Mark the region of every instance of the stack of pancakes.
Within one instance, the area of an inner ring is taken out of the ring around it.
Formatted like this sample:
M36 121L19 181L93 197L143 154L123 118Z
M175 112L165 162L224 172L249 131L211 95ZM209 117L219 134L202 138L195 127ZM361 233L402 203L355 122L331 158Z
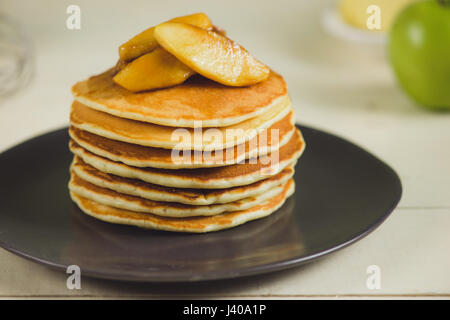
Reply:
M255 219L264 217L276 211L294 191L294 165L302 153L305 145L300 132L295 126L295 119L283 77L273 72L267 80L248 87L227 87L197 75L180 85L164 89L135 93L126 90L112 81L113 69L73 85L72 91L75 99L71 107L70 149L74 154L69 185L71 197L84 213L108 222L162 230L186 232L209 232L233 227Z

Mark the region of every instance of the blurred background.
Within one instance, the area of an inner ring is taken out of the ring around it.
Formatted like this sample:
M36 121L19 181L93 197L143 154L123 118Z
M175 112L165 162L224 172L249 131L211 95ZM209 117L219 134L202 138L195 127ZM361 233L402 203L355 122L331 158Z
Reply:
M5 92L0 91L0 151L28 138L67 125L72 97L69 89L75 82L103 71L117 62L119 45L146 28L173 17L201 11L207 13L215 24L225 29L229 37L243 45L256 57L285 77L299 123L326 130L344 137L371 151L394 167L400 174L406 191L401 203L405 206L448 206L450 201L444 194L450 189L450 153L442 147L450 145L450 116L448 112L433 112L421 107L400 88L390 65L387 52L387 34L383 31L366 31L354 1L345 9L342 4L332 0L279 0L275 1L243 0L214 1L208 0L166 0L162 1L146 0L121 1L113 0L42 0L38 1L2 0L0 4L1 24L0 66L1 82ZM65 24L69 16L66 9L71 5L78 5L81 11L81 29L70 30ZM381 30L389 29L389 21L394 18L394 13L410 1L406 0L391 0ZM422 187L439 185L438 190ZM387 1L373 1L385 6ZM368 1L360 0L363 5Z

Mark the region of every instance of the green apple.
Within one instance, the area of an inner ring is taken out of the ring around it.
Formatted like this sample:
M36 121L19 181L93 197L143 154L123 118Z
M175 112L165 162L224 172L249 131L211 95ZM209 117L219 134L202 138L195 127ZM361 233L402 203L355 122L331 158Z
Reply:
M435 109L450 109L450 0L425 0L413 3L400 12L395 21L390 32L389 43L389 53L392 66L400 84L412 98L425 107Z

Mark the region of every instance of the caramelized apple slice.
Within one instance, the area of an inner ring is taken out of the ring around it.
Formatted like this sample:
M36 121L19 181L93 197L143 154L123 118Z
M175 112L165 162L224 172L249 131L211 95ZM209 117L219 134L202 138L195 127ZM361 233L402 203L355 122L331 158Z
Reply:
M134 60L128 64L113 77L114 82L127 89L134 92L167 87L179 84L183 82L188 78L195 73L171 54L162 48L160 47Z
M229 86L244 86L253 84L264 80L268 78L270 71L268 67L254 58L242 47L233 41L213 31L208 31L188 24L172 22L167 22L156 26L154 32L154 36L160 45L189 67L200 74L210 79Z
M154 27L152 27L135 36L131 39L119 47L119 52L120 60L124 61L128 61L150 52L156 48L158 44L153 35ZM212 22L206 14L202 13L196 13L190 15L179 17L174 18L168 21L177 22L191 24L204 29L208 29L208 30L213 28Z

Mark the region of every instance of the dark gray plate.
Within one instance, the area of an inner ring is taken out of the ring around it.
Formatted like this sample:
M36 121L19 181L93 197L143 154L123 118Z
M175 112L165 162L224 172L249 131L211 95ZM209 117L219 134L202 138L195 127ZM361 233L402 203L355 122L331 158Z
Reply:
M0 155L0 246L14 253L40 263L63 270L73 264L80 266L83 275L102 278L152 282L185 281L231 278L262 273L292 267L312 260L339 249L364 237L384 221L398 203L402 190L399 178L389 166L360 148L342 139L315 129L300 127L308 145L296 168L296 192L278 211L268 217L228 230L205 234L184 234L147 230L101 222L82 213L70 200L67 187L69 177L68 170L72 157L68 150L68 136L66 128L43 135L16 146Z

